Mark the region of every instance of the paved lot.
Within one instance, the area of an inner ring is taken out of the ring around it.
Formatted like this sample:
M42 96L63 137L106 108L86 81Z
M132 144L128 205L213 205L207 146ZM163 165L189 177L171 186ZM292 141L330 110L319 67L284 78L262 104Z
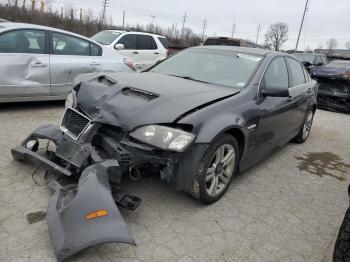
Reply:
M156 178L144 179L131 186L144 200L136 212L121 210L138 245L137 247L113 243L90 248L75 256L71 261L272 261L330 261L329 257L331 246L348 203L347 191L350 175L350 116L319 110L316 115L313 129L309 140L303 145L290 144L264 161L235 179L225 196L222 200L210 206L204 206L181 193L173 190ZM31 175L36 167L14 162L10 154L10 149L16 145L37 126L48 123L58 123L63 111L63 102L8 105L0 105L0 261L55 261L50 243L45 219L40 220L44 216L26 218L28 214L46 210L47 204L52 192L45 186L35 185ZM41 171L33 177L40 184Z

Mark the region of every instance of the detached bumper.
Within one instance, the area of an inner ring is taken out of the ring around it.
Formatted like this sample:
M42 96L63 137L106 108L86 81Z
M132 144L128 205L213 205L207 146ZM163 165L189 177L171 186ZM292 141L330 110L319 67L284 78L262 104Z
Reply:
M74 254L90 246L108 242L118 242L136 245L130 234L128 228L119 211L111 190L109 179L111 172L118 177L119 163L115 160L103 160L95 156L95 158L100 160L82 170L79 180L69 171L68 166L75 165L76 168L84 168L78 164L82 164L88 157L93 158L94 151L89 144L70 143L60 129L52 125L40 127L24 140L21 145L11 150L15 160L24 161L28 161L37 165L48 171L49 175L55 182L55 191L49 203L47 214L47 223L51 241L57 260L61 261ZM56 147L56 154L63 148L71 161L67 163L67 168L56 163L50 159L48 155L37 153L25 147L26 143L33 139L46 139L55 143ZM65 184L62 183L62 178L69 179L69 183ZM119 201L124 201L121 197ZM102 212L101 216L97 215Z

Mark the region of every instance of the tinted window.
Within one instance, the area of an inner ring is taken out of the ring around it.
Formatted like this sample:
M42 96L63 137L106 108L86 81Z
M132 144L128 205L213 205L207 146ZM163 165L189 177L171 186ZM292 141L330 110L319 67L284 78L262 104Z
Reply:
M236 46L240 46L240 42L235 40L225 39L207 39L203 45L219 45Z
M13 31L0 35L0 52L5 53L26 53L45 54L45 32L40 30L16 30L18 31Z
M100 32L91 37L91 38L97 42L102 43L100 44L108 45L112 43L120 34L121 36L121 32L109 31L103 31L101 32Z
M152 36L144 35L137 35L137 49L142 50L158 49L157 48L157 46Z
M263 57L258 55L230 51L199 49L187 49L165 60L154 67L150 71L189 79L207 82L214 84L227 86L230 87L243 88L247 85Z
M119 40L117 44L122 44L124 45L124 49L128 50L135 49L136 49L136 35L132 34L129 34L125 35Z
M165 49L168 49L168 43L167 38L163 37L158 37L159 40Z
M52 33L53 43L53 53L56 55L72 55L85 56L89 56L90 50L90 46L88 41L81 39L80 38L67 35L58 33Z
M102 54L102 48L97 45L96 45L92 43L90 43L90 55L93 56L101 56Z
M275 88L279 88L283 87L288 88L288 74L287 67L285 61L283 57L279 57L275 59L270 63L268 68L265 73L264 78L264 83L266 87Z
M305 77L303 71L303 66L297 61L291 58L287 58L288 64L289 64L291 80L291 87L301 85L305 83Z

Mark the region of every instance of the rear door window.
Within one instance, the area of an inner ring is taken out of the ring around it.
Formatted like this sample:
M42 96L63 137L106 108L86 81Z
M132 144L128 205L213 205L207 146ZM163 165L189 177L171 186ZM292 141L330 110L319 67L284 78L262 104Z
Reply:
M89 56L90 54L90 43L87 41L83 39L76 37L64 34L54 32L52 33L53 49L53 54L58 55L70 55L85 56Z
M137 49L140 50L148 50L157 49L157 46L152 36L146 35L137 35Z
M288 57L287 59L290 71L289 74L290 74L291 82L291 87L298 86L303 84L306 82L305 79L303 68L303 66L296 60Z
M126 34L119 40L118 40L117 44L123 44L125 50L135 50L136 48L136 35L134 34Z

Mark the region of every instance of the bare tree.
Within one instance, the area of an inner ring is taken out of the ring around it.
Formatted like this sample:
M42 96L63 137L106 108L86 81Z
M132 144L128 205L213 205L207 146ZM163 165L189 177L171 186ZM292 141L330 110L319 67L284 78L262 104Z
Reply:
M288 37L288 29L289 31L287 24L283 22L279 22L279 23L272 24L267 32L266 31L265 38L265 45L268 46L272 46L277 52L283 44L287 41Z
M310 47L311 46L306 46L306 49L305 47L304 52L308 53L312 53L312 51Z
M336 48L338 44L337 40L333 38L332 38L328 40L326 44L327 48L327 49L332 50Z
M350 41L347 41L345 44L346 49L350 50Z

